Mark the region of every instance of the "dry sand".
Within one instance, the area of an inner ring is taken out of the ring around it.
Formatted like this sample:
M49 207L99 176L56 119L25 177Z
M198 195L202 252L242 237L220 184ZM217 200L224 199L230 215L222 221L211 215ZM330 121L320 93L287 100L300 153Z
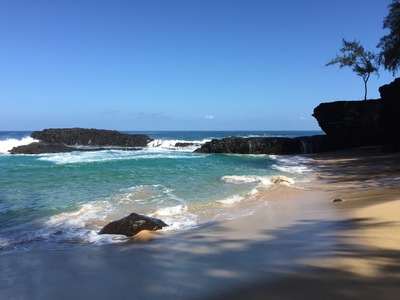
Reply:
M317 172L315 181L307 183L301 188L279 187L262 195L259 201L268 201L268 206L249 216L213 224L185 232L169 234L157 234L143 233L136 241L147 241L67 251L47 251L0 253L0 299L244 299L400 299L400 154L382 154L373 148L354 151L331 153L315 156ZM335 198L342 198L343 202L332 203Z

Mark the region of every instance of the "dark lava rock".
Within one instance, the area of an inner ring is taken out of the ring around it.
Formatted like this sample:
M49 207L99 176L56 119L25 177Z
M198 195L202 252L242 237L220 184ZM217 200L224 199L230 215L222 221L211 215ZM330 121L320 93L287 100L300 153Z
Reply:
M67 146L63 144L51 144L40 142L36 142L28 145L25 145L14 147L8 152L11 154L40 154L59 153L63 153L76 151L85 152L95 151L110 150L116 150L137 151L142 148L134 148L126 147L122 148L118 147L106 147L108 148L100 147L79 147L79 148L71 146Z
M221 153L244 154L296 154L303 153L303 145L301 140L289 138L271 137L266 138L264 137L245 138L235 137L230 137L219 140L215 139L206 143L200 148L195 150L195 152L202 153Z
M112 130L87 129L81 128L62 128L60 129L46 129L42 131L36 131L32 133L31 137L39 140L45 143L54 144L76 145L83 146L109 146L132 147L145 147L152 139L146 135L136 134L127 134Z
M195 145L195 143L187 142L177 142L175 145L175 147L187 147Z
M131 213L130 215L119 220L114 221L110 223L105 226L100 230L99 234L120 234L128 236L133 236L143 230L148 230L155 231L163 228L169 226L161 220L141 215L135 213Z
M339 101L319 104L314 110L313 116L317 119L318 123L321 128L329 137L354 138L363 142L364 140L369 142L381 140L383 132L380 122L381 100L365 100L363 101Z
M266 137L241 138L235 137L227 138L219 140L213 140L204 144L201 148L195 150L195 152L202 153L255 154L283 155L290 154L305 154L318 153L328 151L338 150L350 148L358 145L353 143L353 140L345 140L335 137L329 137L325 135L317 135L315 136L308 136L292 138Z
M383 128L383 132L385 139L385 146L389 145L393 146L393 150L398 151L400 150L400 78L397 78L391 83L380 87L379 90L381 97L381 125Z
M36 154L55 153L59 153L77 151L74 148L66 146L62 144L49 144L40 142L36 142L28 145L18 146L19 147L14 147L8 152L11 154Z

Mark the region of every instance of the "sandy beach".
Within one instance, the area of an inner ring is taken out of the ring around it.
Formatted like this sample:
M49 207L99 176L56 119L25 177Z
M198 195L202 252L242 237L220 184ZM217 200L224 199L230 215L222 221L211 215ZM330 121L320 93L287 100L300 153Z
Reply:
M13 252L0 252L0 299L244 299L377 299L398 299L400 292L400 154L381 153L377 148L365 148L350 151L321 154L314 156L313 166L316 170L315 180L293 187L280 186L263 194L258 201L267 201L268 205L249 216L211 224L185 232L171 233L145 233L136 238L136 242L98 247L90 247L80 250ZM341 203L332 201L341 198Z

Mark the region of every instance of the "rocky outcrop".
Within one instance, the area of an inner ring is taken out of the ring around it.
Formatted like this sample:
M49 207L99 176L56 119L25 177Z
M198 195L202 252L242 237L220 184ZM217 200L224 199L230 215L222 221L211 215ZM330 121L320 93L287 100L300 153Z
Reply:
M316 136L300 137L292 139L286 138L230 138L208 142L196 151L203 153L229 153L252 154L290 154L313 153L347 149L357 147L375 145L384 145L384 151L400 151L400 77L391 83L380 87L381 99L375 100L353 101L341 101L322 103L315 108L313 114L321 128L327 134L323 136Z
M134 213L131 213L130 215L121 219L112 222L103 227L98 234L119 234L129 236L133 236L143 230L148 230L153 231L161 229L168 226L167 224L162 221L162 220L145 216Z
M249 138L232 137L219 140L215 139L206 143L200 148L194 151L200 153L221 153L244 154L293 154L300 153L302 146L300 141L295 139L274 137L272 138Z
M354 137L360 139L371 139L371 137L382 137L382 128L380 122L380 116L381 104L380 100L367 100L365 101L339 101L327 103L322 103L315 108L313 115L317 120L320 127L328 136L343 137Z
M68 128L64 129L46 129L42 131L36 131L31 134L32 138L39 140L38 142L27 145L15 147L9 151L12 154L33 154L56 153L79 151L96 151L108 149L129 150L136 150L140 147L145 147L152 139L146 135L138 134L126 134L111 130L88 129L78 128ZM78 148L75 146L86 146L86 148Z
M108 148L100 147L81 147L67 146L63 144L52 144L40 142L31 143L31 144L14 147L8 152L11 154L42 154L59 153L63 153L76 151L85 152L93 151L112 150L119 150L134 151L139 150L142 148L120 147L106 147Z
M329 137L325 135L318 135L316 136L308 136L293 138L262 137L244 138L235 137L218 140L213 140L204 144L203 146L195 151L199 153L216 153L239 154L259 154L276 155L299 154L307 154L351 148L359 145L351 139L344 140L338 137Z
M132 147L145 147L152 139L146 135L136 134L127 134L112 130L87 129L81 128L66 128L62 129L46 129L42 131L36 131L32 133L31 137L46 143L53 144L78 145L81 146L109 146Z
M384 85L379 88L381 99L376 100L358 101L339 101L328 103L322 103L314 109L314 116L317 120L322 130L326 133L328 138L342 145L341 149L349 146L354 147L372 145L384 145L386 150L391 151L398 151L400 148L400 78L396 78L392 83Z
M362 101L339 101L319 104L314 110L313 116L317 119L318 123L327 136L320 147L326 151L338 150L351 148L370 145L381 145L383 142L384 130L381 124L381 100L366 100Z
M383 135L385 140L385 146L388 146L399 152L400 148L400 78L397 78L391 83L380 87L379 90L381 97L381 105L380 120L383 131Z
M76 151L76 149L67 146L62 144L49 144L41 142L37 142L27 145L20 146L16 147L13 147L9 152L9 153L14 154L34 154L55 153L62 153Z

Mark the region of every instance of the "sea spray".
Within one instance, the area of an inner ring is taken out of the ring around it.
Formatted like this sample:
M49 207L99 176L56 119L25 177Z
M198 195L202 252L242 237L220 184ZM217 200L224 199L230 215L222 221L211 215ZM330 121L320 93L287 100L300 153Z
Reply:
M12 148L16 147L30 144L38 141L28 136L18 139L12 138L8 138L4 140L0 140L0 154L7 154Z

